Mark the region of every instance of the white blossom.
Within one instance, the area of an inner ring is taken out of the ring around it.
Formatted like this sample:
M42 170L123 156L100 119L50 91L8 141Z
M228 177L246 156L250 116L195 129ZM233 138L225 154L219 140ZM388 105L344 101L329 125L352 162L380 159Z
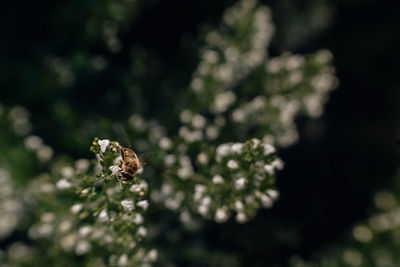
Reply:
M125 200L121 201L121 204L125 211L132 211L134 208L134 204L132 200Z
M264 150L264 155L266 156L276 152L276 150L274 146L270 144L266 143L263 144Z
M66 179L63 178L61 179L57 182L56 187L59 190L65 190L71 187L72 185L71 183L66 180Z
M226 222L229 217L227 212L224 208L221 208L217 209L217 210L215 214L215 221L219 223L221 223Z
M69 166L67 166L62 168L61 169L61 175L65 178L70 178L74 175L74 171L73 167Z
M209 206L205 205L201 205L198 207L198 211L202 216L206 216L207 215L209 210Z
M167 150L171 148L172 144L172 142L170 138L164 136L160 139L159 144L160 148L165 149L163 150Z
M228 168L233 169L237 169L239 166L237 162L237 161L231 159L231 161L230 159L227 163Z
M138 235L143 236L143 237L147 235L147 229L145 227L141 226L138 228L137 234L138 232Z
M135 216L135 218L133 220L134 223L137 224L142 224L144 220L143 216L139 213L138 212Z
M83 255L90 251L91 247L91 245L88 241L84 240L80 240L76 243L75 252L78 255Z
M236 218L235 218L238 223L245 223L248 219L245 213L243 212L238 212L236 216Z
M153 249L149 251L146 257L146 258L148 261L152 262L156 261L158 257L158 253L156 249Z
M238 211L242 211L244 209L244 205L241 201L237 200L235 202L235 210Z
M143 208L144 210L148 210L147 209L149 205L149 202L147 200L143 200L138 202L137 201L136 206Z
M85 237L91 232L92 228L91 226L87 225L86 226L82 226L79 230L79 232L78 230L80 236L83 237Z
M99 140L98 143L100 147L102 153L104 153L105 152L108 145L109 145L110 141L106 139L102 140Z
M74 214L76 214L80 212L82 210L83 206L82 204L78 203L79 204L74 204L71 208L71 212Z
M269 208L272 207L273 202L271 198L272 197L267 196L269 195L262 194L261 197L262 206L265 208Z
M213 176L212 181L214 184L222 184L224 181L223 177L221 175L217 174Z
M240 190L244 189L246 181L247 180L243 177L238 179L235 181L235 188L238 190Z
M268 165L268 164L264 166L264 170L267 171L265 172L271 175L275 174L274 173L274 167L272 165Z
M206 190L206 186L200 184L196 184L195 187L195 192L204 193Z
M273 200L277 199L279 196L279 192L276 190L272 189L268 189L266 192Z
M111 175L115 175L122 169L117 165L113 165L109 167L109 170L112 172Z
M119 259L117 265L120 266L127 266L128 262L128 258L127 254L123 254Z
M108 214L106 210L102 210L99 214L98 219L100 222L107 222L109 219Z

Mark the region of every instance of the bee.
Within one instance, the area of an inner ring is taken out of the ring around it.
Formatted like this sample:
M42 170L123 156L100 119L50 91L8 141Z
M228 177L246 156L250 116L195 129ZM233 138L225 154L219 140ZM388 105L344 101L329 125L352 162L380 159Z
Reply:
M117 173L117 177L121 179L122 183L126 184L127 183L134 180L134 178L136 174L143 166L139 160L138 156L136 154L133 150L119 146L116 146L117 149L120 149L122 158L122 170Z

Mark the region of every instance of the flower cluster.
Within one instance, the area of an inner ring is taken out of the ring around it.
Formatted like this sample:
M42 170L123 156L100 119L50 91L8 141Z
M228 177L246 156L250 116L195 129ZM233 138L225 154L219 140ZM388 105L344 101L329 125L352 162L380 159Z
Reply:
M12 180L11 175L6 169L0 168L0 213L2 214L0 217L0 240L4 239L10 235L14 229L14 228L18 226L19 222L23 215L24 210L22 200L20 195L17 191Z
M166 207L172 210L181 212L184 219L189 218L188 211L198 213L202 216L220 223L225 222L233 212L236 212L236 222L243 223L251 219L255 214L259 207L270 208L278 197L280 193L274 188L275 176L275 170L283 168L283 162L276 156L274 147L257 139L252 139L244 143L230 143L222 144L217 147L210 147L198 155L195 165L187 155L181 155L178 161L168 167L172 172L166 172L165 181L159 190L152 191L151 196L153 200L164 203Z
M31 184L31 191L38 204L38 222L32 225L28 232L30 239L45 239L53 241L53 249L60 253L73 253L79 256L88 256L84 259L90 260L91 257L99 257L98 250L107 251L105 258L100 258L106 264L122 266L131 266L140 263L148 263L157 259L157 252L153 250L146 251L141 244L148 232L144 224L144 214L148 207L149 203L144 197L147 191L147 182L136 179L127 184L122 184L113 169L120 168L118 143L107 140L100 140L96 138L91 149L99 158L100 170L96 176L90 175L90 171L96 172L97 166L91 169L85 160L81 159L76 162L75 167L69 166L62 167L51 176L43 175Z

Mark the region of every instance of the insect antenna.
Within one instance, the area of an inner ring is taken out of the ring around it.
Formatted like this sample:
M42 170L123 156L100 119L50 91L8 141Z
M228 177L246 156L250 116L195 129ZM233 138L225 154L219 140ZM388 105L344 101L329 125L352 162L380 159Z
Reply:
M117 138L115 139L120 140L121 140L120 145L124 146L122 147L127 147L132 148L132 144L125 128L122 123L114 123L112 127L113 131L115 134Z

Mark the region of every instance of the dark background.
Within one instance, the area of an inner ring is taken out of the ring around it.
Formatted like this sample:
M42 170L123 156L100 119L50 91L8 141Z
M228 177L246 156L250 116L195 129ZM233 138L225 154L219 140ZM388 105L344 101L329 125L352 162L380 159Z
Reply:
M330 25L310 36L301 36L294 42L290 40L289 25L293 17L306 13L313 1L264 1L271 7L277 32L269 49L272 56L287 50L297 53L309 53L325 47L332 51L340 85L331 95L323 117L317 121L301 117L297 119L300 135L300 143L279 152L286 165L277 179L281 197L272 210L261 211L253 221L244 225L238 225L231 221L223 225L207 224L205 238L208 248L236 253L247 266L263 266L267 263L285 263L289 256L295 253L307 258L316 251L341 241L344 235L356 221L366 218L371 206L373 194L382 188L390 188L398 162L397 142L398 138L400 70L399 4L385 1L326 1L331 13ZM91 126L89 121L105 117L118 121L125 121L132 110L168 121L167 115L162 112L187 85L198 60L197 49L202 46L201 34L204 29L218 25L222 12L235 1L151 1L140 4L129 25L121 29L119 36L123 44L131 44L151 52L144 60L147 72L138 78L139 89L126 88L121 70L129 67L130 45L124 45L120 53L110 54L96 35L87 37L82 25L103 3L92 1L10 1L2 4L0 20L1 30L0 53L0 101L7 106L19 104L29 108L34 129L33 133L40 136L59 153L66 153L75 157L90 156L86 145L96 132L107 132L108 126ZM44 58L50 54L69 58L78 50L86 50L92 53L107 54L109 68L98 76L80 68L78 58L74 66L78 73L73 86L67 89L56 84L44 65ZM177 257L178 263L186 263Z

